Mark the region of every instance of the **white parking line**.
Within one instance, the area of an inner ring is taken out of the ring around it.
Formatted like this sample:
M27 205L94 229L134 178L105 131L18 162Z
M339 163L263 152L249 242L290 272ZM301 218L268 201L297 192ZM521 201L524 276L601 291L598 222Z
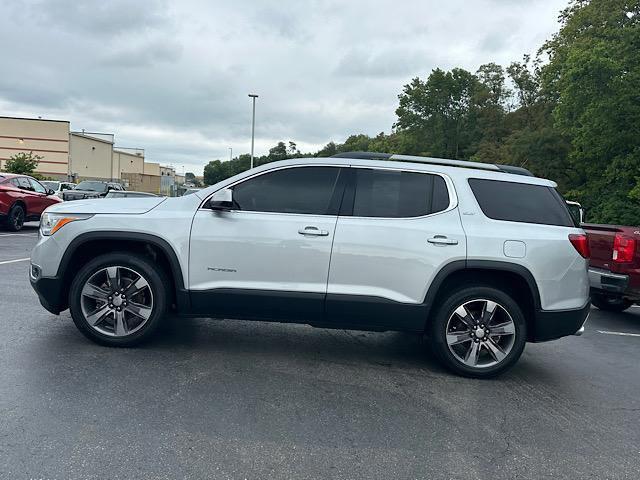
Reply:
M10 233L6 234L0 234L0 237L14 236L18 236L33 237L37 236L37 233Z
M0 261L0 265L21 262L30 260L30 258L20 258L22 259L17 259L4 261Z
M634 333L615 332L607 331L602 331L598 330L599 333L604 334L612 335L623 336L640 337L640 334Z

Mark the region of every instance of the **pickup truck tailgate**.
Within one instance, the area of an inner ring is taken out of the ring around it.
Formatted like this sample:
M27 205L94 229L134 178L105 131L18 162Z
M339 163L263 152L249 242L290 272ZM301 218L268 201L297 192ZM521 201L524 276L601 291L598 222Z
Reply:
M583 224L582 227L587 232L590 251L590 260L589 264L594 267L609 270L611 266L613 247L616 233L622 232L622 229L615 226L607 225Z

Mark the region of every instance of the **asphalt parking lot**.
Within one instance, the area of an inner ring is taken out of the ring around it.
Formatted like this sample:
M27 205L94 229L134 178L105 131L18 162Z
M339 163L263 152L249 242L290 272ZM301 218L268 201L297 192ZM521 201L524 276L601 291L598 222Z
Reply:
M89 342L76 329L67 312L55 317L42 309L28 283L26 258L36 241L37 225L31 224L20 234L0 233L0 478L92 479L97 478L219 478L242 479L287 478L480 478L640 478L640 307L618 315L593 310L584 336L528 346L517 367L499 379L484 381L462 379L442 370L427 353L419 337L404 334L325 330L302 326L218 320L172 318L156 341L137 349L108 349Z

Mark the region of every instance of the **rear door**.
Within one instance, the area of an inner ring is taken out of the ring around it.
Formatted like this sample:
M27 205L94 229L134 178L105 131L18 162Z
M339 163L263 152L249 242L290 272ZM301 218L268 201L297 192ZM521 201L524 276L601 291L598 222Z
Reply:
M41 204L40 198L29 181L28 177L19 177L14 180L18 187L22 193L21 200L23 200L26 206L27 212L26 211L27 216L37 215Z
M351 171L352 180L344 196L343 207L337 223L329 275L326 309L328 321L334 324L407 330L423 329L425 321L423 303L429 286L437 272L446 264L452 261L466 259L466 240L457 209L457 201L451 180L444 175L410 170L362 168L353 167Z

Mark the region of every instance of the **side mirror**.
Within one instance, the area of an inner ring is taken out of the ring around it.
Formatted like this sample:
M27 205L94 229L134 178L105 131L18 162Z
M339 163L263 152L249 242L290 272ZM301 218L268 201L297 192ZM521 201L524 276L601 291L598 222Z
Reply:
M55 195L56 192L52 189L47 189L47 195Z
M215 192L208 202L209 208L213 210L224 211L229 210L233 208L233 192L231 188L227 188Z

